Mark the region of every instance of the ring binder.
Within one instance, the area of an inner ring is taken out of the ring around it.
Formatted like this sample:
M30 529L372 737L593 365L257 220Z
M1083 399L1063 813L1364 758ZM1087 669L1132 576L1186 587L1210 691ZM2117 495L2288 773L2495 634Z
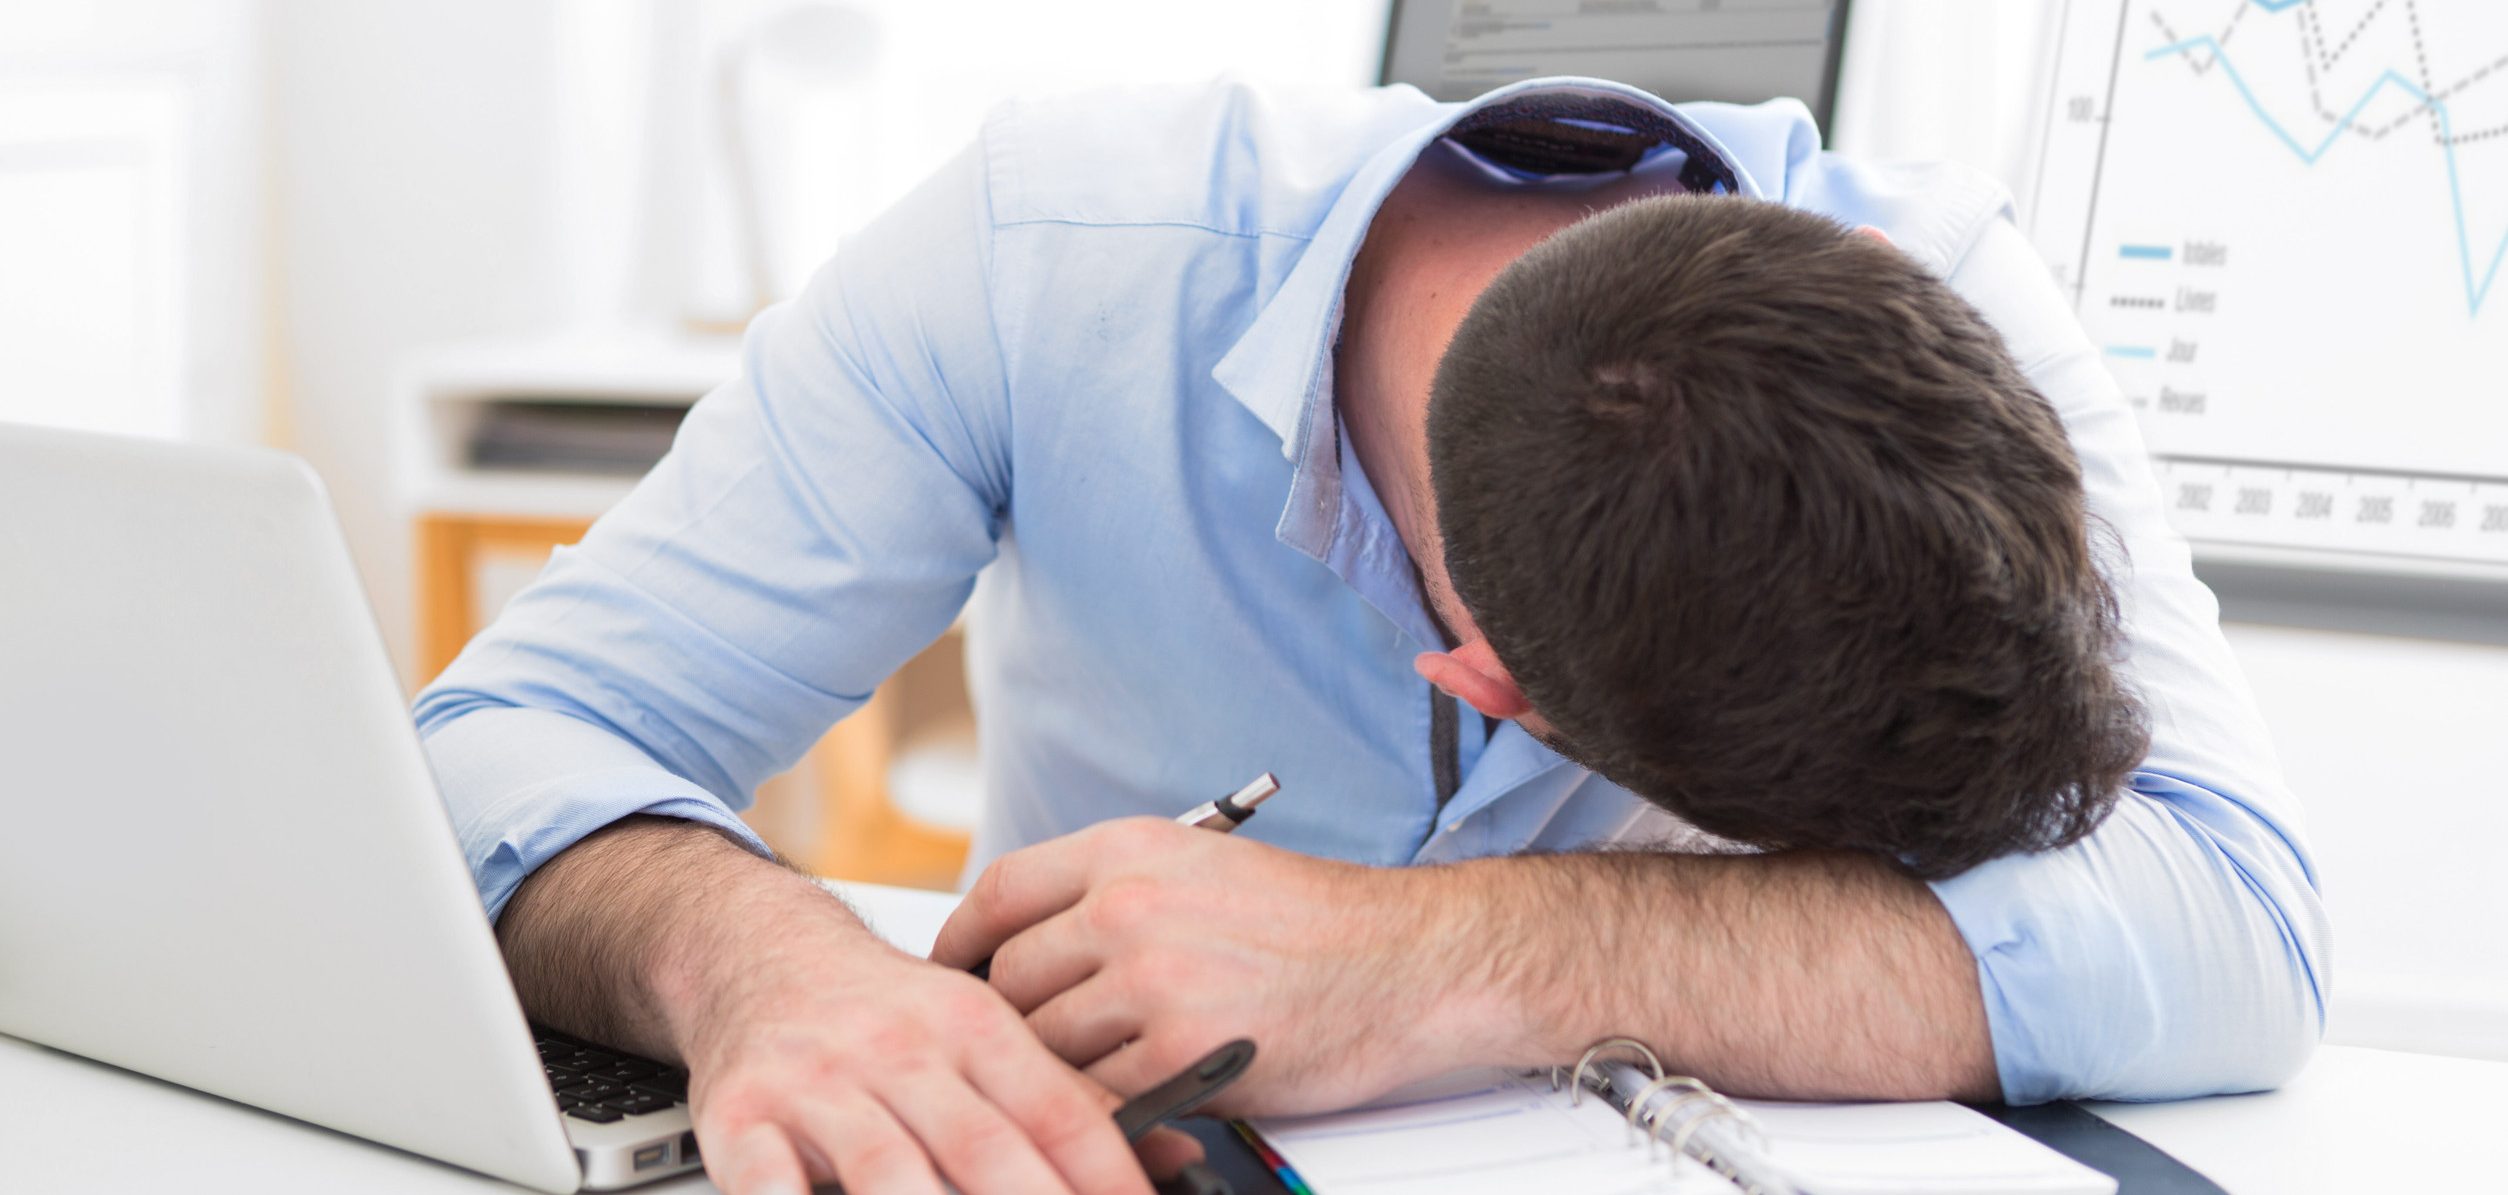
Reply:
M1690 1076L1659 1076L1627 1100L1626 1106L1622 1109L1633 1140L1640 1114L1655 1094L1685 1087L1690 1093L1674 1100L1669 1107L1678 1107L1682 1102L1702 1097L1714 1097L1715 1093L1702 1081ZM1665 1108L1657 1108L1655 1117L1649 1117L1646 1128L1649 1135L1650 1156L1657 1120Z
M1675 1173L1684 1158L1694 1158L1753 1195L1794 1195L1794 1187L1781 1177L1757 1172L1746 1163L1706 1144L1698 1135L1710 1121L1730 1122L1736 1134L1745 1135L1763 1149L1768 1137L1756 1118L1695 1076L1668 1074L1653 1050L1634 1038L1614 1037L1594 1043L1580 1058L1569 1079L1572 1106L1589 1088L1621 1112L1633 1139L1642 1126L1650 1159L1660 1144L1669 1144ZM1631 1051L1644 1059L1649 1078L1623 1097L1620 1085L1595 1064L1606 1054L1619 1050ZM1558 1089L1558 1067L1551 1068L1553 1090ZM1704 1105L1698 1111L1684 1112L1694 1105Z
M1666 1075L1665 1069L1657 1055L1641 1041L1628 1037L1613 1037L1604 1039L1589 1047L1578 1060L1569 1083L1571 1094L1571 1106L1578 1106L1587 1081L1587 1068L1604 1053L1614 1049L1627 1049L1635 1051L1645 1059L1652 1074L1659 1080ZM1560 1068L1552 1065L1549 1069L1552 1091L1560 1090Z
M2117 1195L2116 1180L2010 1131L1974 1110L1938 1100L1872 1104L1763 1102L1727 1098L1698 1076L1674 1074L1658 1053L1636 1038L1610 1037L1589 1046L1574 1063L1508 1070L1474 1067L1422 1081L1342 1113L1256 1121L1250 1128L1288 1189L1321 1193L1391 1190L1497 1195L1523 1190L1577 1189L1580 1178L1616 1193L1721 1191L1728 1195L1797 1195L1886 1190L2029 1190L2051 1195ZM1588 1090L1600 1097L1596 1106L1577 1105ZM1605 1115L1622 1123L1618 1134L1600 1122ZM1670 1170L1657 1160L1669 1144ZM1684 1165L1693 1158L1707 1169L1703 1174ZM1554 1169L1558 1182L1538 1181Z
M1677 1128L1671 1142L1674 1167L1676 1171L1682 1158L1687 1156L1691 1137L1703 1123L1719 1117L1733 1120L1746 1131L1756 1131L1756 1120L1744 1113L1721 1094L1710 1092L1706 1095L1714 1106L1702 1115L1689 1118ZM1712 1167L1716 1164L1712 1154L1702 1154L1701 1160ZM1654 1131L1654 1125L1661 1118L1659 1114L1649 1120L1650 1131Z
M1696 1125L1706 1118L1719 1114L1715 1105L1731 1106L1717 1093L1700 1086L1644 1113L1650 1158L1661 1137L1663 1118L1693 1102L1704 1102L1711 1106L1706 1113L1678 1121L1677 1135L1674 1141L1675 1164ZM1632 1099L1630 1105L1630 1120L1632 1127L1646 1106L1640 1099Z

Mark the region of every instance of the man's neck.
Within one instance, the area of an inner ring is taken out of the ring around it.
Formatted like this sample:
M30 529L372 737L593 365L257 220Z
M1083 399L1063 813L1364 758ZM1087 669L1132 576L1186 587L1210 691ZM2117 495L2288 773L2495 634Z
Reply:
M1479 294L1506 266L1553 233L1600 209L1659 189L1652 181L1623 175L1588 189L1516 185L1492 179L1442 140L1430 147L1382 204L1369 227L1347 283L1336 353L1334 401L1357 458L1423 576L1441 576L1429 479L1425 426L1431 382L1451 335Z

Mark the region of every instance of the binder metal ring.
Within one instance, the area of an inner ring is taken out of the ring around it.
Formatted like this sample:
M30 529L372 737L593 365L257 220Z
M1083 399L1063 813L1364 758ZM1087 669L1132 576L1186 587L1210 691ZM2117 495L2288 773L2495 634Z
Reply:
M1645 1113L1648 1103L1656 1094L1671 1089L1686 1089L1686 1093L1648 1117L1647 1132L1650 1158L1654 1147L1656 1127L1663 1112L1692 1100L1703 1098L1720 1098L1702 1081L1694 1077L1674 1075L1657 1078L1638 1091L1626 1104L1626 1121L1633 1146L1640 1116Z
M1650 1159L1657 1144L1662 1141L1663 1119L1689 1103L1701 1101L1717 1102L1723 1100L1719 1094L1701 1085L1672 1098L1645 1117L1645 1123ZM1676 1146L1671 1163L1677 1171L1680 1160L1680 1147ZM1682 1134L1681 1144L1686 1145L1686 1134ZM1680 1122L1685 1125L1693 1123L1693 1119Z
M1686 1156L1690 1138L1705 1121L1720 1118L1730 1119L1757 1132L1755 1118L1750 1117L1721 1094L1709 1092L1708 1096L1714 1106L1699 1115L1687 1118L1676 1129L1671 1144L1676 1170L1680 1159ZM1658 1129L1660 1119L1660 1115L1650 1121L1650 1132Z
M1571 1093L1570 1107L1580 1106L1589 1066L1605 1053L1617 1049L1633 1051L1643 1057L1657 1085L1663 1082L1666 1072L1658 1056L1645 1043L1629 1037L1615 1037L1602 1040L1589 1047L1579 1059L1568 1082ZM1559 1068L1553 1066L1551 1070L1552 1091L1558 1090L1560 1085Z

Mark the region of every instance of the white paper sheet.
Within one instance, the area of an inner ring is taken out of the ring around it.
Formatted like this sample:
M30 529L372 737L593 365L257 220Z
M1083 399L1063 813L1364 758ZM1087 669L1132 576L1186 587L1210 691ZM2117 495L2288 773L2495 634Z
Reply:
M1358 1109L1318 1117L1257 1120L1255 1128L1315 1191L1331 1195L1515 1195L1538 1191L1573 1191L1595 1195L1735 1195L1738 1188L1694 1161L1674 1162L1668 1149L1631 1139L1628 1127L1604 1101L1589 1095L1577 1107L1544 1080L1498 1071L1474 1071L1405 1089Z
M2115 1179L2085 1166L1970 1109L1948 1102L1819 1104L1738 1100L1734 1103L1756 1118L1771 1140L1763 1155L1811 1195L2113 1195Z

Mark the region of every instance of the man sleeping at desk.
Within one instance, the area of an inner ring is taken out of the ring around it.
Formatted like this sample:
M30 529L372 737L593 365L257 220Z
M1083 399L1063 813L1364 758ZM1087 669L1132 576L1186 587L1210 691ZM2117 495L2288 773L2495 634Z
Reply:
M1555 1064L1616 1033L1731 1092L1791 1097L2155 1098L2270 1087L2299 1067L2321 1032L2326 931L2297 815L2183 542L2167 529L2130 413L1992 185L1955 169L1876 168L1825 154L1798 104L1676 106L1613 84L1546 80L1440 105L1406 89L1290 98L1229 86L1022 103L749 331L742 373L696 406L667 460L506 610L419 701L421 727L527 1008L555 1027L688 1064L707 1168L734 1195L787 1195L838 1178L850 1192L1146 1192L1106 1109L1227 1038L1262 1047L1228 1111L1327 1110L1463 1064ZM837 900L778 864L732 812L971 604L969 656L987 788L968 898L928 962L886 948ZM1240 834L1209 834L1166 819L1265 770L1285 787Z

